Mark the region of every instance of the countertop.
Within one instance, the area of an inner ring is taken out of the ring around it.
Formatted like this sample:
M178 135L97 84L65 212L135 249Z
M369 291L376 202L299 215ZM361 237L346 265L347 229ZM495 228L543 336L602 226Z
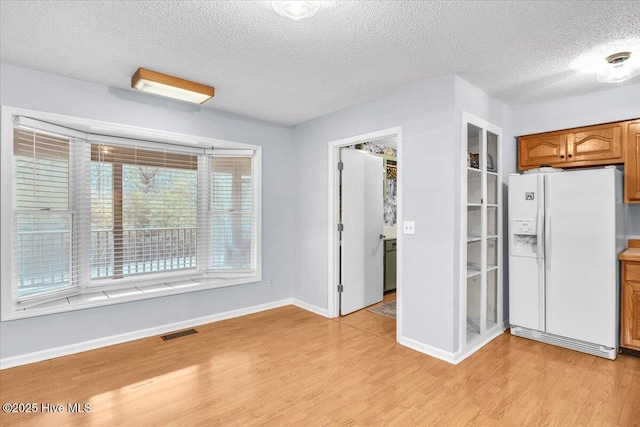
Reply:
M625 261L640 262L640 248L629 248L624 251L618 256L619 260Z

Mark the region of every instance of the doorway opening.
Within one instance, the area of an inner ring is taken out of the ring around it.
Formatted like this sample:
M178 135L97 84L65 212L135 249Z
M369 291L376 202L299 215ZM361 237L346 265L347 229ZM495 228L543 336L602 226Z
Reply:
M329 142L329 258L328 309L330 317L336 317L353 312L382 301L384 292L396 290L396 326L397 336L401 336L402 290L402 233L397 232L398 225L402 223L402 129L398 127Z

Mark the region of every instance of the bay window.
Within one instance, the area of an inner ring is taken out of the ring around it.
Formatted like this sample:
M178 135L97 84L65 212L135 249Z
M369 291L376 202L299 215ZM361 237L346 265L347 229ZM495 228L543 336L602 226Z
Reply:
M259 228L259 149L247 149L248 145L225 142L224 149L201 148L173 143L158 143L114 136L96 135L56 124L12 115L11 149L6 149L8 132L3 132L2 168L10 167L11 173L2 173L2 204L9 200L11 205L2 209L2 272L3 320L21 310L36 311L43 305L57 307L56 302L74 295L104 293L106 303L114 303L110 290L131 289L135 300L145 297L135 286L161 286L164 295L260 280ZM70 303L70 298L59 305Z

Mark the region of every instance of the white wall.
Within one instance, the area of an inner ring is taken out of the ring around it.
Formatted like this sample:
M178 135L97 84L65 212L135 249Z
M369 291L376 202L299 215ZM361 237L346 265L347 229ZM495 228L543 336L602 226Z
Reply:
M280 300L291 297L293 276L290 263L294 253L292 196L288 185L294 177L291 162L292 132L290 128L134 92L121 90L64 77L35 71L6 64L0 64L0 104L60 114L260 145L263 150L263 282L172 296L0 323L0 359L173 323ZM269 278L274 278L274 287L267 286Z
M525 107L514 108L515 125L514 132L516 136L582 126L640 118L640 84L610 89L595 93L552 101ZM640 204L628 205L626 231L627 235L640 235Z

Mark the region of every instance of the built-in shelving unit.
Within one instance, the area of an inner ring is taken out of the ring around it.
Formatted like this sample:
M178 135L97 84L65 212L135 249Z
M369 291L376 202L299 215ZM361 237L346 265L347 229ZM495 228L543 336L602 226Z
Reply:
M502 306L502 232L501 213L502 193L500 169L500 147L502 135L501 129L469 114L463 112L462 121L462 146L463 150L462 185L463 205L461 218L462 234L461 267L461 322L460 345L462 354L474 351L486 342L491 337L501 332Z

